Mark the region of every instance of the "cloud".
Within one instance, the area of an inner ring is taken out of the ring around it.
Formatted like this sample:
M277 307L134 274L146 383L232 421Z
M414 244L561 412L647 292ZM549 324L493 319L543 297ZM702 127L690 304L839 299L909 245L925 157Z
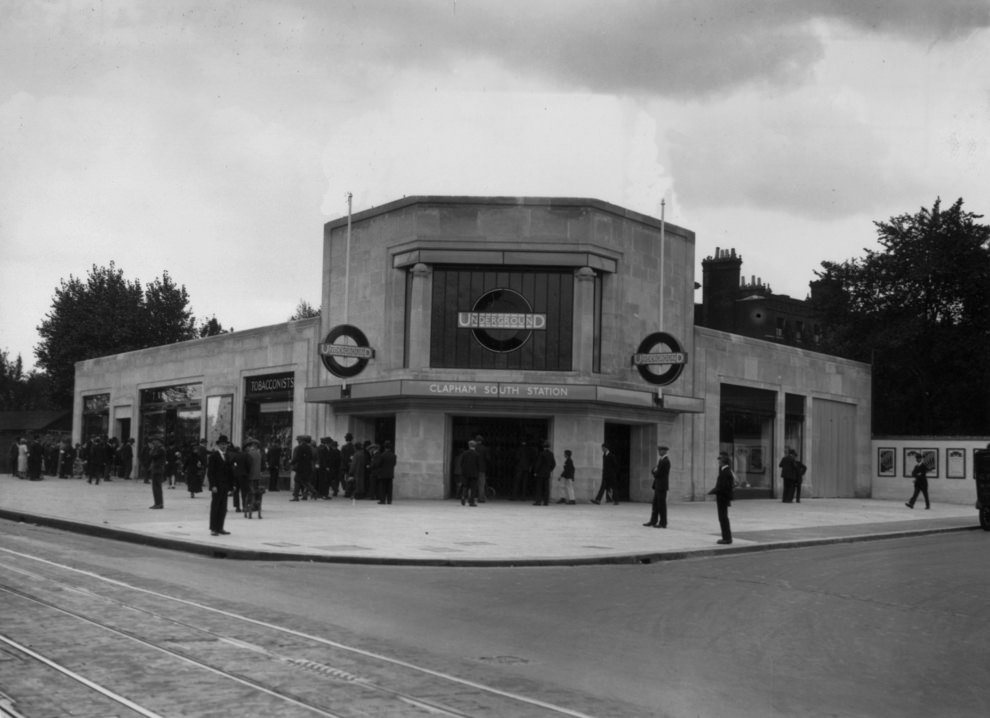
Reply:
M754 206L801 216L823 218L868 212L876 208L877 198L915 198L918 187L884 137L833 96L818 98L795 95L769 102L742 96L710 106L706 112L695 115L693 124L684 123L670 133L671 166L682 201L696 207Z
M632 101L597 95L496 92L429 93L416 89L394 95L389 104L347 120L327 143L323 155L327 184L322 211L340 217L345 193L353 192L355 210L396 199L396 188L403 188L400 195L540 195L594 197L653 213L668 181L657 164L656 122L641 106Z
M809 3L810 11L823 17L839 20L859 29L865 29L875 33L902 37L927 43L962 38L979 29L990 27L990 3L985 0L941 0L934 2L927 0L818 0Z

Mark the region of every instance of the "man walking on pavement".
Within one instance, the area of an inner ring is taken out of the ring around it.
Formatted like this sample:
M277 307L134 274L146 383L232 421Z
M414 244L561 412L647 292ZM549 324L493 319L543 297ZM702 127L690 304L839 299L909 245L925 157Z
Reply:
M603 458L601 483L596 498L592 499L592 503L596 504L600 504L604 494L606 502L611 502L618 505L615 489L619 471L618 462L606 444L602 444Z

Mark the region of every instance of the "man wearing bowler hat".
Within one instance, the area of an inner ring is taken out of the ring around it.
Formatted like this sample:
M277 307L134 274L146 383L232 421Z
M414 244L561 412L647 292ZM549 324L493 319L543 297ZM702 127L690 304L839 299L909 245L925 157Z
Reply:
M228 453L229 441L227 436L221 434L216 441L216 447L209 456L207 466L207 474L211 495L210 520L210 531L212 536L229 535L228 531L224 530L228 495L233 485L233 475L231 463Z

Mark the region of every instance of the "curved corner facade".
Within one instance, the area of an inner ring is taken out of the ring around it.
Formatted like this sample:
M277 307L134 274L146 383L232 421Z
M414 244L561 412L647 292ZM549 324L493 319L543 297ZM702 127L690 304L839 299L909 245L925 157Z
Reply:
M492 498L525 497L536 489L518 467L531 448L548 440L560 465L564 449L572 451L579 499L591 498L599 486L603 443L609 446L621 465L618 499L649 500L657 443L671 447L671 500L703 500L714 479L714 457L724 449L733 455L742 497L779 495L778 459L785 446L793 446L809 466L805 489L821 496L867 496L870 468L868 365L695 326L695 235L689 230L594 199L410 197L327 223L324 229L321 318L103 358L78 364L74 421L76 441L102 426L110 434L168 431L183 414L187 433L199 421L199 435L209 439L219 417L237 442L251 433L326 436L393 443L399 459L395 483L396 498L444 499L454 494L455 457L471 437L482 436L487 452L486 478ZM168 398L183 404L168 420Z

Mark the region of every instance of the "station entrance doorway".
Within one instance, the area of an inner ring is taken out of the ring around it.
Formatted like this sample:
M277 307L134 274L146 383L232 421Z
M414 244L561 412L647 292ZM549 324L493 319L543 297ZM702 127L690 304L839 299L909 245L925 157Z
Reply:
M513 494L517 462L524 442L535 459L535 452L550 435L551 421L547 419L523 417L453 416L451 422L451 435L449 464L450 468L446 494L446 498L457 497L456 480L454 476L455 458L466 448L469 440L481 434L487 451L487 500L510 500ZM530 478L521 490L521 498L531 498L536 496L536 487Z

